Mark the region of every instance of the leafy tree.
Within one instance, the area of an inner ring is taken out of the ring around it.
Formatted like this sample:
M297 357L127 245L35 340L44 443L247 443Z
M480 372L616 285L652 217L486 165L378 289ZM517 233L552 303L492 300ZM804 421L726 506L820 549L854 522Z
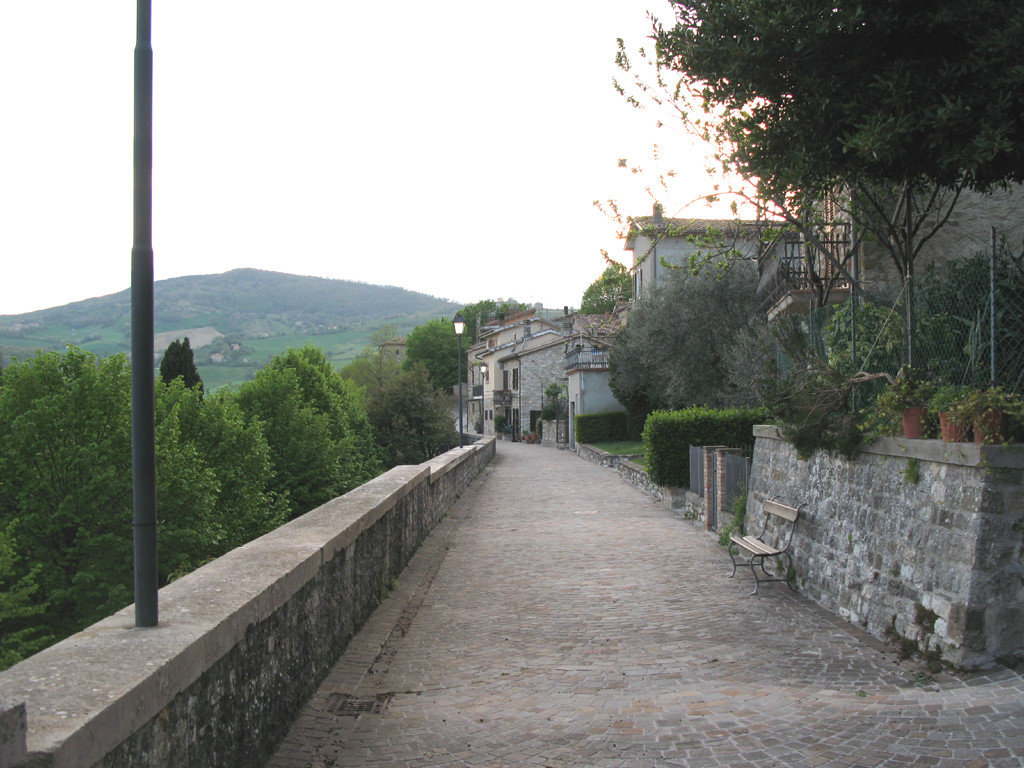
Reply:
M417 464L427 460L456 444L458 440L449 397L434 387L423 363L417 363L387 379L367 399L368 416L378 440L387 453L389 465Z
M376 476L380 469L379 453L358 388L335 373L319 348L308 346L278 356L238 391L237 401L248 418L258 420L269 445L279 493L287 496L291 517L302 514Z
M156 405L157 435L158 523L161 548L160 571L164 580L180 575L275 528L286 520L286 510L280 495L273 491L274 475L270 459L270 449L258 422L249 422L229 392L222 392L204 402L197 388L187 388L181 379L168 384L158 383Z
M451 320L436 319L416 327L407 337L406 350L406 357L403 363L403 370L409 371L419 362L426 368L431 381L436 388L448 391L458 382L459 344ZM467 332L464 337L464 351L470 338Z
M477 339L479 323L485 323L493 316L500 313L509 316L523 310L528 309L528 306L512 299L506 301L486 299L466 306L459 310L466 323L465 340L472 341Z
M582 297L580 308L580 312L586 314L602 314L613 311L617 305L629 300L632 295L632 277L628 269L623 265L617 262L609 261L607 267L599 278L587 288Z
M386 354L388 344L398 336L394 326L389 325L372 334L370 346L364 349L357 358L339 371L340 376L371 392L378 390L388 380L397 374L400 366L396 359Z
M160 377L163 382L169 383L177 378L182 377L186 387L197 387L202 394L203 384L194 361L193 352L191 348L189 338L185 337L183 341L176 339L169 344L163 356L160 366Z
M715 147L722 168L748 181L753 193L739 193L755 204L762 217L776 219L801 233L816 255L846 279L848 259L857 243L835 252L821 238L833 217L822 213L822 202L835 204L855 223L854 234L869 237L888 253L911 293L915 260L923 245L947 222L965 188L985 193L1005 182L1024 181L1024 73L1016 61L1024 36L1024 9L998 0L945 0L924 4L891 3L884 0L780 3L764 0L736 3L729 0L674 0L676 24L655 27L657 73L650 84L636 78L636 87L659 104L673 106L686 124ZM908 297L905 337L912 345L915 323L912 295ZM628 72L633 64L620 46L619 63ZM906 348L905 361L913 362L913 346Z
M708 274L693 275L685 271L673 272L632 308L628 325L616 335L610 353L610 386L617 399L636 417L642 418L655 409L676 409L695 405L730 406L749 404L730 383L726 355L735 337L746 329L750 320L757 315L757 300L753 291L755 276L750 264L739 264L721 277Z
M0 393L0 611L0 662L11 663L126 606L132 598L132 492L130 407L131 375L124 355L101 359L71 346L64 355L53 351L7 367ZM249 423L227 394L203 402L199 388L187 388L180 377L168 385L157 383L156 407L157 512L160 541L159 575L161 584L275 527L284 517L269 486L273 478L268 447L258 425Z
M727 148L721 160L745 178L757 178L763 190L830 189L836 179L876 181L922 180L945 187L969 186L982 192L1006 180L1024 181L1024 75L1019 68L1019 52L1024 40L1024 7L999 0L939 0L927 3L892 3L885 0L779 3L768 0L672 0L677 18L674 27L656 29L657 58L663 69L681 74L683 88L713 119L703 125L719 147Z
M0 524L17 543L18 556L26 569L41 566L36 574L48 635L65 636L131 603L132 563L130 400L130 372L124 355L99 360L93 355L70 347L64 355L53 351L6 367L0 395Z
M457 442L449 395L434 387L424 364L416 361L403 371L394 358L386 355L386 345L394 335L394 328L388 327L373 336L369 347L339 374L363 387L368 417L377 440L384 452L387 466L422 463Z
M35 598L38 591L37 576L42 566L38 563L26 571L23 560L18 554L14 532L18 523L16 519L9 522L5 528L0 528L0 670L7 668L47 646L53 641L40 620L45 606Z

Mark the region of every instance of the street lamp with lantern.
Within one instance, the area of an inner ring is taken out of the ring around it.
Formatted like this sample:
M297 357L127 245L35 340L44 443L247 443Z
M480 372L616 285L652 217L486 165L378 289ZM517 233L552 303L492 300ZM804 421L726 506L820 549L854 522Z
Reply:
M465 322L460 313L457 313L453 320L453 324L456 335L458 339L458 379L457 384L459 391L459 420L458 424L459 440L459 447L463 448L463 399L462 384L461 361L462 354L461 343L462 335L465 329Z
M479 367L480 375L481 402L480 404L481 412L480 433L481 435L485 434L485 422L486 418L485 397L485 382L487 370L487 366L486 362L481 362Z

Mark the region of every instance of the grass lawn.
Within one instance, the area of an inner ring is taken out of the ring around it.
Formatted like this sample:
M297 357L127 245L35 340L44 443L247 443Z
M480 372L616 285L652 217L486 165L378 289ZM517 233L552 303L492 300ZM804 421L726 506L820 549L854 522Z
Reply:
M618 441L602 443L594 443L594 447L609 453L618 455L635 454L644 455L644 447L642 441Z

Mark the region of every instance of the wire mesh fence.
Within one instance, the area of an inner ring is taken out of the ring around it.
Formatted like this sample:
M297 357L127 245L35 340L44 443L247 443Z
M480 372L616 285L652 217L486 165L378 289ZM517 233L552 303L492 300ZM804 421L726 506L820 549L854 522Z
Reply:
M949 384L985 387L998 384L1007 391L1020 393L1024 387L1024 254L1014 254L1005 247L928 268L921 275L897 289L862 296L842 304L811 310L802 326L809 346L836 368L850 375L860 371L896 375L904 365L912 368L917 376L938 385ZM867 395L885 385L858 388Z

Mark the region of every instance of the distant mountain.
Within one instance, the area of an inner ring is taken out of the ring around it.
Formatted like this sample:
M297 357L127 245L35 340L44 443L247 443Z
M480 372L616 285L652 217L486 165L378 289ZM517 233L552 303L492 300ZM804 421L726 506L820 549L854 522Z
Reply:
M227 334L255 332L286 332L296 327L336 326L351 327L453 312L458 306L449 301L400 288L250 269L237 269L221 274L181 277L155 282L155 323L157 332L182 327L212 325ZM108 327L123 323L126 330L130 322L130 289L118 293L19 315L0 316L0 331L13 325L29 323L76 328Z
M281 344L259 343L245 365L262 364L276 347L298 345L310 336L338 337L332 341L325 337L326 347L344 337L332 356L339 361L352 357L354 346L384 325L394 325L404 332L431 318L451 316L460 306L450 301L400 288L250 269L237 269L222 274L182 277L159 281L155 285L155 330L160 350L178 333L191 332L197 337L194 349L210 343L218 334L247 349L244 340L281 339ZM20 315L0 315L0 353L6 359L33 355L37 350L63 349L69 342L103 355L130 350L130 289L114 294Z

